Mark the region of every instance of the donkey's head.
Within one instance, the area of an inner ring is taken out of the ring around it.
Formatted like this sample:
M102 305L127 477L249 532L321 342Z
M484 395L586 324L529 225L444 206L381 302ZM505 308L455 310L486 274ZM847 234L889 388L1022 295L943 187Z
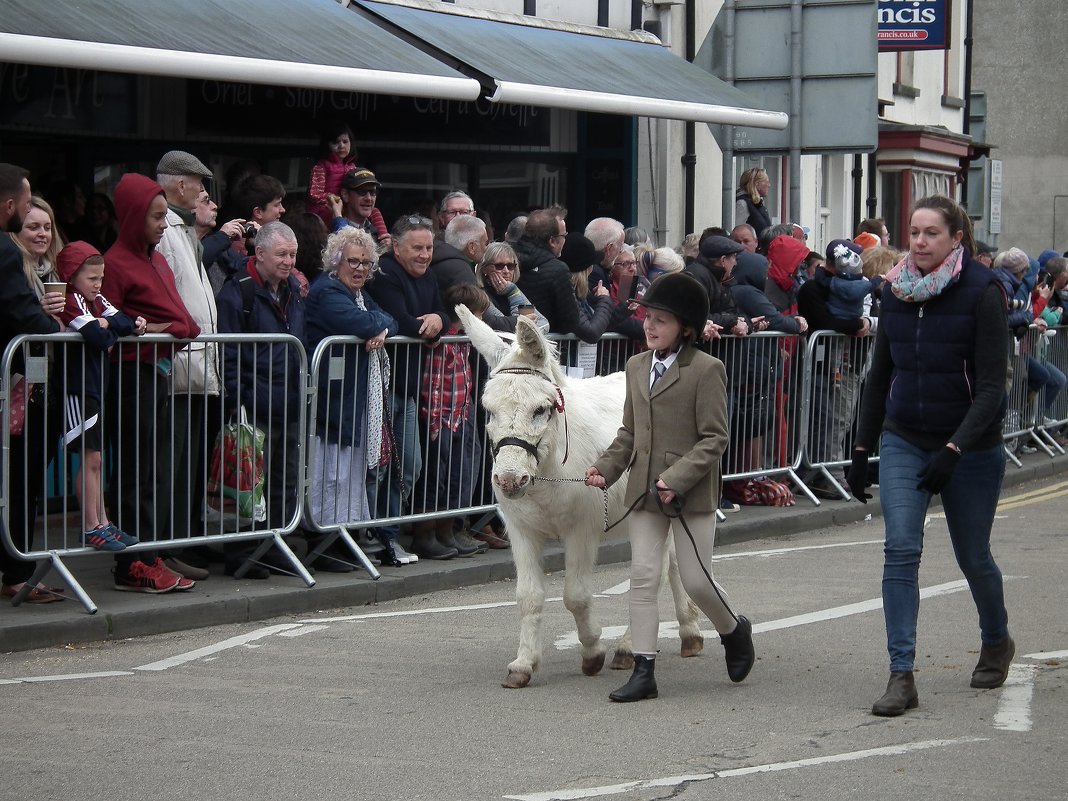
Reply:
M519 498L529 489L532 479L540 473L539 465L555 457L558 432L558 413L563 410L563 397L560 387L563 378L558 364L556 348L526 317L519 317L514 344L510 346L503 343L499 335L471 314L463 305L455 308L474 346L493 368L483 393L482 405L487 414L486 429L494 460L493 481L496 491L505 498Z

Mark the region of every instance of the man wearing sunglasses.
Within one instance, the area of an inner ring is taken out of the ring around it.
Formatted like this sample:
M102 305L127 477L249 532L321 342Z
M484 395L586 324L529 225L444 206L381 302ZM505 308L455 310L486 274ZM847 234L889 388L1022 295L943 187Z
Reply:
M373 172L365 168L354 168L343 177L340 192L340 202L328 198L335 217L332 231L337 231L346 226L358 227L368 232L380 246L390 247L392 240L388 233L380 235L371 220L377 200L378 189L382 186Z

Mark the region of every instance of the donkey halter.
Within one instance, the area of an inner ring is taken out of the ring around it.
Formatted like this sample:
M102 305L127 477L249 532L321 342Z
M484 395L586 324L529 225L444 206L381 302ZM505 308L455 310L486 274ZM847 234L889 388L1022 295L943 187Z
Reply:
M557 398L553 406L554 410L563 415L565 431L565 449L561 465L567 462L569 448L569 440L564 397L560 386L554 382L552 378L540 371L532 368L520 368L505 368L495 371L493 375L505 374L520 375L530 375L538 377L553 385ZM531 454L536 462L540 460L538 449L540 442L536 444L517 437L508 436L492 443L491 453L495 458L501 448L507 446L517 446Z

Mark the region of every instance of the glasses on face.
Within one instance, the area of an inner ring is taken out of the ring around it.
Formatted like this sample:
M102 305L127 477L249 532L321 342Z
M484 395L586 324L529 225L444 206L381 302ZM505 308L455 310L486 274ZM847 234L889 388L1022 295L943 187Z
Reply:
M358 196L377 196L377 189L372 187L373 188L361 188L352 190L348 190L354 194Z
M551 241L553 241L566 238L566 233L556 233L558 234L553 234L550 238Z
M443 216L452 217L460 215L472 215L476 212L473 208L469 208L471 209L447 210L443 211Z
M614 262L614 266L619 269L631 269L636 268L637 262L634 258L629 260L618 260Z
M348 266L354 269L370 269L374 266L374 262L370 260L351 258L347 258L346 262Z
M516 262L495 262L490 265L490 269L501 270L508 270L510 271L515 269L517 265Z
M417 215L411 215L402 219L407 226L417 226L432 227L431 221L425 217Z

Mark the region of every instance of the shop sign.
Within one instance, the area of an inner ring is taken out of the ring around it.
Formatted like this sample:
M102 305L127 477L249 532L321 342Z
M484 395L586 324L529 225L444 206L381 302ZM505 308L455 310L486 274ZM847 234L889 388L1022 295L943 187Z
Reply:
M136 77L131 75L72 68L46 67L0 62L0 127L121 134L136 133Z
M878 0L878 45L880 51L942 50L950 49L950 0Z
M416 143L438 143L546 146L551 145L550 110L542 108L477 101L456 101L428 98L416 98L294 87L279 87L208 80L190 80L186 82L189 133L252 135L258 129L269 132L273 136L312 137L325 120L347 121L360 141L392 141Z

